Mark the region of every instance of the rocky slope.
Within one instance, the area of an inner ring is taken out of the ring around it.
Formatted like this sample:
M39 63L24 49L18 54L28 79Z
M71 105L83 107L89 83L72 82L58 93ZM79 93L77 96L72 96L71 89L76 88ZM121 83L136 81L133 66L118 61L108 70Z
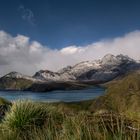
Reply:
M132 59L127 56L121 55L114 56L114 55L109 54L98 60L81 62L73 66L69 66L60 70L56 72L54 72L47 70L40 70L38 73L37 71L33 77L32 77L24 75L21 74L16 72L12 72L0 78L0 90L25 90L42 91L46 91L56 89L75 89L79 87L84 87L84 84L99 84L107 82L112 80L117 77L133 70L138 70L140 69L140 65L139 61L136 61Z

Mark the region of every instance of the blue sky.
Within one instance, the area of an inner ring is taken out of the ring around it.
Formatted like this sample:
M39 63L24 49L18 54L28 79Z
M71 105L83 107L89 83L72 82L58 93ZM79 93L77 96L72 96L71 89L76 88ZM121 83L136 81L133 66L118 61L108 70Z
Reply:
M56 71L68 65L74 65L82 61L92 61L96 59L101 59L105 55L109 53L116 55L122 54L127 55L133 59L140 60L140 54L139 56L140 48L140 0L0 0L0 75L3 75L12 71L22 72L23 74L32 75L37 71L42 69Z
M31 38L31 40L35 40L43 44L48 46L50 48L62 48L66 46L75 45L86 45L100 40L101 39L112 38L123 35L129 32L140 29L140 0L130 0L0 0L0 30L3 30L14 36L21 34L27 36Z

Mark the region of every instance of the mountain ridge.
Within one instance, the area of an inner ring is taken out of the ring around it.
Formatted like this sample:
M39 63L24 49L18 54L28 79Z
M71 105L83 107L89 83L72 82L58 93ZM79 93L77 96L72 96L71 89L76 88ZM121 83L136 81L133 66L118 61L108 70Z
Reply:
M79 84L91 84L91 85L100 84L111 81L119 76L127 73L128 72L135 70L140 70L140 65L139 61L136 61L129 57L121 54L116 56L115 56L111 54L106 54L102 59L90 61L84 61L77 64L73 66L68 66L56 72L51 71L47 70L41 70L37 72L32 76L23 75L23 74L16 72L11 72L0 78L0 89L9 89L28 90L32 90L32 86L35 91L38 91L38 89L41 89L40 87L47 89L41 91L46 91L51 88L53 83L54 84L58 86L52 86L56 88L54 89L59 89L59 85L62 89L66 89L68 88L64 86L72 87L76 88L75 83L80 83L76 84L78 88ZM28 83L30 84L28 86L27 82ZM70 84L65 84L65 83L69 83ZM37 90L36 88L37 86L38 88ZM69 85L72 84L72 86Z
M138 62L134 60L128 57L129 56L119 55L115 56L111 54L106 54L102 59L90 61L84 61L77 64L73 66L68 66L64 68L63 68L56 72L48 71L40 71L36 73L33 77L39 79L39 78L42 79L43 74L44 76L43 78L47 81L51 80L49 79L56 81L69 81L73 80L82 81L91 80L98 81L99 78L102 82L104 82L108 81L114 78L121 73L123 73L130 70L140 68L140 63L136 63ZM110 79L109 77L110 75Z

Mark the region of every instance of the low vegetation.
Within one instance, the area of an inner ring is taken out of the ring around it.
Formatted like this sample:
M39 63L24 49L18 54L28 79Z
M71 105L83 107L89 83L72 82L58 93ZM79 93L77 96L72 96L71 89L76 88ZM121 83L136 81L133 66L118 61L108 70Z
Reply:
M18 101L13 103L11 107L0 124L0 139L3 140L95 140L113 140L136 139L140 139L138 123L137 122L133 122L123 116L116 114L112 112L108 113L101 113L103 114L98 113L94 114L90 112L86 111L80 111L76 113L72 110L68 112L61 111L62 108L57 109L57 107L53 105L47 104L37 103L30 101Z
M107 87L106 94L94 100L87 101L74 103L55 103L51 104L47 103L41 103L29 101L19 101L13 102L11 106L8 102L3 99L0 100L0 102L9 106L4 117L1 118L0 127L0 140L140 140L140 92L140 72L136 72L127 75L104 85Z

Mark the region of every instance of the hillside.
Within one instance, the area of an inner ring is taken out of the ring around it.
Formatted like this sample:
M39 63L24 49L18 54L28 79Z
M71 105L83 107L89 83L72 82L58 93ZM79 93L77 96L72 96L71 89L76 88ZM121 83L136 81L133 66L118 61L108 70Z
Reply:
M65 111L66 107L71 109L78 110L87 110L91 112L96 113L113 112L111 111L116 112L124 114L128 116L138 117L140 118L140 77L140 71L133 71L135 72L131 72L112 81L103 85L106 89L105 95L99 97L93 100L85 101L74 103L60 103L59 105L61 108L62 106Z
M31 86L36 80L31 77L22 75L22 74L16 72L12 72L0 78L0 90L23 90Z
M140 110L140 71L136 71L128 74L122 78L115 81L113 81L108 84L106 84L107 88L107 93L105 98L106 98L105 102L104 102L106 107L109 107L114 110L121 112L139 112Z

